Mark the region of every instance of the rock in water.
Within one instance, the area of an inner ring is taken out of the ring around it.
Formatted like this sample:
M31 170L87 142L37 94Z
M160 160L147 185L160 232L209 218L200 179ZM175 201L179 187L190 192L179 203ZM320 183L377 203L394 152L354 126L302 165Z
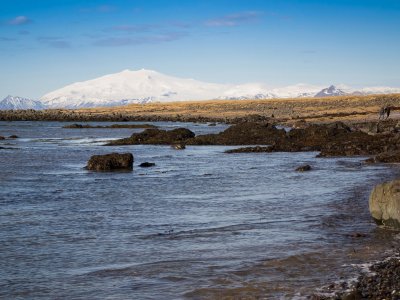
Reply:
M176 150L182 150L186 149L186 148L185 144L175 144L170 146L172 147L172 148Z
M310 171L312 169L310 165L304 165L302 166L301 166L295 169L297 170L294 171L301 172Z
M112 154L100 155L95 155L91 157L87 164L86 169L96 171L103 171L124 170L133 170L133 163L134 159L132 153L125 153L121 154L117 153L110 153Z
M155 166L155 163L147 162L143 162L145 163L141 163L139 166L139 167L146 168Z
M369 209L372 216L377 224L396 229L400 229L400 179L392 181L377 185L373 190L370 196L369 201Z

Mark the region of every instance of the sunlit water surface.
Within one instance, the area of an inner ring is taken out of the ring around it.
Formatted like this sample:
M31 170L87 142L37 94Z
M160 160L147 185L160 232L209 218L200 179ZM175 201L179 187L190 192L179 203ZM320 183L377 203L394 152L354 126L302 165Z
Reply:
M0 122L0 136L18 135L20 139L0 141L0 207L0 298L95 299L218 299L231 296L252 298L283 299L309 295L325 283L354 275L357 270L353 265L378 257L392 241L394 234L376 228L368 214L368 196L374 184L393 178L399 173L396 167L362 164L363 158L315 158L316 153L223 154L232 147L212 146L190 146L180 152L167 146L151 145L104 147L105 141L128 136L142 129L63 129L64 122ZM132 152L135 158L134 172L95 173L83 169L91 155L112 152ZM222 131L226 125L211 127L206 124L176 123L154 123L164 129L186 127L199 134ZM303 164L309 164L314 168L311 172L299 173L293 170ZM144 169L137 166L144 161L157 163L155 167ZM355 238L352 233L364 233L367 237Z

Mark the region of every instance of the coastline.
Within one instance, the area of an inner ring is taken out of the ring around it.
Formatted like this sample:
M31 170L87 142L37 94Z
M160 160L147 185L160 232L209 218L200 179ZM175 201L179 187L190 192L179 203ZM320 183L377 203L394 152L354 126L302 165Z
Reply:
M236 123L246 121L261 121L270 120L278 124L292 124L300 120L315 123L340 121L357 122L363 122L377 119L379 109L385 105L400 106L400 94L391 94L389 95L347 96L316 98L277 99L253 100L227 100L197 101L162 103L137 104L115 107L107 107L71 109L23 110L0 111L0 121L72 121L76 122L93 121L99 122L106 121L118 122L127 121L138 121L153 122L162 121L185 122L213 122Z
M334 98L340 102L330 103L330 106L337 106L339 111L329 114L329 110L324 110L318 114L298 115L293 115L293 112L288 113L280 112L273 118L269 111L265 111L260 114L253 113L258 107L255 100L249 103L233 101L228 103L224 103L222 107L227 106L245 105L248 109L248 114L244 113L247 109L239 110L237 114L230 114L228 110L222 113L223 117L219 117L215 114L221 109L221 106L214 107L211 111L206 110L199 114L176 114L182 110L170 110L163 114L158 111L144 113L140 111L126 109L125 111L118 113L119 108L104 108L77 110L57 110L35 111L14 111L0 112L0 121L62 121L87 122L94 121L98 122L107 121L117 122L132 121L139 121L154 122L161 121L184 122L206 122L239 123L244 121L251 122L260 122L267 121L275 124L292 125L300 120L306 120L307 123L332 123L338 121L345 121L351 123L363 124L377 119L377 106L386 104L390 96L370 98L370 97L357 97L358 101L369 103L364 109L358 108L353 110L346 107L342 107L342 102L345 98L339 100ZM326 298L320 297L311 299L354 299L352 298L343 298L349 295L338 291L339 294ZM308 100L307 105L323 102L325 106L327 100L318 99L314 101ZM400 95L396 95L395 100L390 100L392 104L400 103ZM182 106L184 110L190 108L191 103ZM302 103L297 105L293 111L301 108ZM285 106L285 100L281 100L280 105ZM261 103L266 106L269 100L266 100ZM275 105L275 112L280 110ZM211 114L208 118L206 111ZM195 105L200 105L198 101ZM206 106L211 103L205 103ZM318 111L317 107L314 111ZM364 277L360 277L362 281Z

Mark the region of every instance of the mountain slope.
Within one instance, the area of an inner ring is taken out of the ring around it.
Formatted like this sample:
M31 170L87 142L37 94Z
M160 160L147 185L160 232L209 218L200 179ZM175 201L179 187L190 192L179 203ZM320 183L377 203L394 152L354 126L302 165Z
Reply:
M321 91L314 95L316 96L313 97L327 97L336 96L340 96L348 94L348 93L340 89L333 85L330 86L330 87L322 89Z
M0 110L7 110L28 109L33 109L38 110L43 109L45 108L43 104L39 101L32 100L27 98L17 97L9 95L1 101L0 102Z
M164 102L198 100L227 99L238 100L251 99L291 98L308 97L319 97L338 96L356 93L360 95L391 93L400 93L400 89L385 87L365 88L358 90L343 85L326 87L304 84L299 84L277 88L271 88L262 83L232 84L215 84L165 75L154 71L142 69L138 71L125 70L119 73L111 74L87 81L77 82L44 95L41 99L45 106L51 108L71 108L94 107L123 105L132 103Z
M69 108L99 106L112 106L133 103L162 102L192 100L204 100L217 98L226 89L225 85L206 83L190 79L183 79L165 75L154 71L144 70L132 71L128 70L87 81L75 83L45 95L41 98L43 102L50 107L65 107Z

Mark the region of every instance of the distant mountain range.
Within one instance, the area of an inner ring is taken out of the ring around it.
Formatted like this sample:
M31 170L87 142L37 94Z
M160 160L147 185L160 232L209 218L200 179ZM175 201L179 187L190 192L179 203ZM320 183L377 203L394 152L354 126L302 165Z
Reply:
M10 110L15 109L13 110L22 109L32 109L37 110L44 109L45 107L42 103L42 102L29 99L20 97L16 97L12 96L9 95L1 101L0 102L0 110Z
M333 85L327 88L319 86L300 84L279 88L270 88L260 83L253 83L237 85L208 83L190 79L179 78L162 74L158 72L144 69L136 71L126 70L87 81L77 82L44 95L39 101L9 96L0 102L0 109L32 109L55 108L76 108L125 105L132 103L144 104L150 102L165 102L199 100L226 99L238 100L255 99L318 97L324 97L357 94L358 95L400 93L400 88L382 87L370 87L357 90L343 86L337 87Z

